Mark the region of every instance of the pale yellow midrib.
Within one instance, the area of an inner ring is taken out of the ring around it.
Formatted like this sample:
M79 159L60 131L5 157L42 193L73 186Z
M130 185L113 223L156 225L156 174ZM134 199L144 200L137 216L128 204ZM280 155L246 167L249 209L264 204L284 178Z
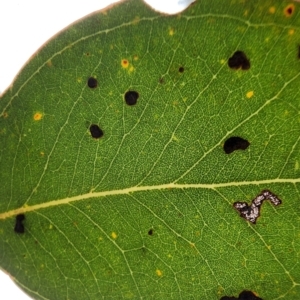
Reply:
M107 191L95 192L91 192L84 194L66 198L48 201L43 203L30 206L26 206L6 212L0 213L0 219L5 219L17 215L17 214L30 212L45 208L56 207L54 206L64 205L73 202L94 198L99 198L109 196L122 195L139 192L156 190L175 189L187 189L191 188L198 189L209 189L214 190L220 188L239 186L252 185L263 185L281 183L289 183L293 184L300 183L300 178L294 179L282 179L279 178L275 179L253 181L249 181L233 182L210 184L183 184L171 183L158 185L148 186L135 186L123 189ZM265 186L261 189L268 189L270 186Z

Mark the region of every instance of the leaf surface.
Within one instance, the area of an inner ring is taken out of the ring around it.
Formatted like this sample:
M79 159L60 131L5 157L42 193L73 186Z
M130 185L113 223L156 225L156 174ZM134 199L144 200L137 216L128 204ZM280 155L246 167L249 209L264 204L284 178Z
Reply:
M53 39L30 60L0 100L0 264L29 295L37 299L98 299L102 298L219 299L223 296L238 296L242 290L250 290L264 299L299 299L300 291L299 143L300 25L299 4L281 1L198 1L179 15L167 16L153 11L141 1L129 0L102 12L95 13L68 28ZM233 203L250 202L266 190L275 195L283 202L277 206L272 205L270 193L260 208L260 215L254 224L241 217Z

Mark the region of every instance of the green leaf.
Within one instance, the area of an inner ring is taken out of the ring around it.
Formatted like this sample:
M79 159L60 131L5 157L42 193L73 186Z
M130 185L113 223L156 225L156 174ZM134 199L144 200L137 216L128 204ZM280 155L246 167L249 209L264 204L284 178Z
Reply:
M153 298L158 299L219 299L223 296L238 296L241 291L249 290L264 299L300 299L300 223L299 210L300 108L299 95L300 73L300 6L296 3L280 1L198 1L179 15L167 16L155 12L140 1L130 0L103 12L98 12L73 25L50 41L25 67L0 100L0 264L29 295L37 299ZM235 208L236 202L256 203L263 190L268 190L261 206L246 209L248 214L260 209L260 217L251 222L240 216L244 211ZM273 206L275 194L283 202ZM244 140L228 140L237 136Z

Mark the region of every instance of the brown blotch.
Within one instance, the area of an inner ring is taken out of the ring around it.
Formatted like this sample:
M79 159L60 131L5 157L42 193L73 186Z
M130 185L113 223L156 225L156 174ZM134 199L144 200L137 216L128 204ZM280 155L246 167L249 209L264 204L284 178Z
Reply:
M290 4L286 6L284 10L284 13L286 17L291 17L293 14L295 10L295 6L294 4Z

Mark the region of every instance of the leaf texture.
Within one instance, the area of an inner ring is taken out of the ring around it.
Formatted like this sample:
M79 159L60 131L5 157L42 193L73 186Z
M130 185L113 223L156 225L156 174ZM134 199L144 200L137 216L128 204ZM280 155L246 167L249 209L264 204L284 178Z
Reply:
M72 25L48 42L27 64L0 100L0 266L9 273L20 287L35 299L111 299L219 299L223 296L237 296L245 289L264 299L300 299L300 288L299 145L300 102L299 97L300 75L300 8L297 3L281 1L197 1L181 14L168 16L153 11L141 1L129 0L102 12L97 12ZM234 206L235 202L247 202L249 208L252 200L267 190L267 196L259 208L259 216L254 224L242 217ZM277 206L272 205L270 195L276 195L282 203Z

